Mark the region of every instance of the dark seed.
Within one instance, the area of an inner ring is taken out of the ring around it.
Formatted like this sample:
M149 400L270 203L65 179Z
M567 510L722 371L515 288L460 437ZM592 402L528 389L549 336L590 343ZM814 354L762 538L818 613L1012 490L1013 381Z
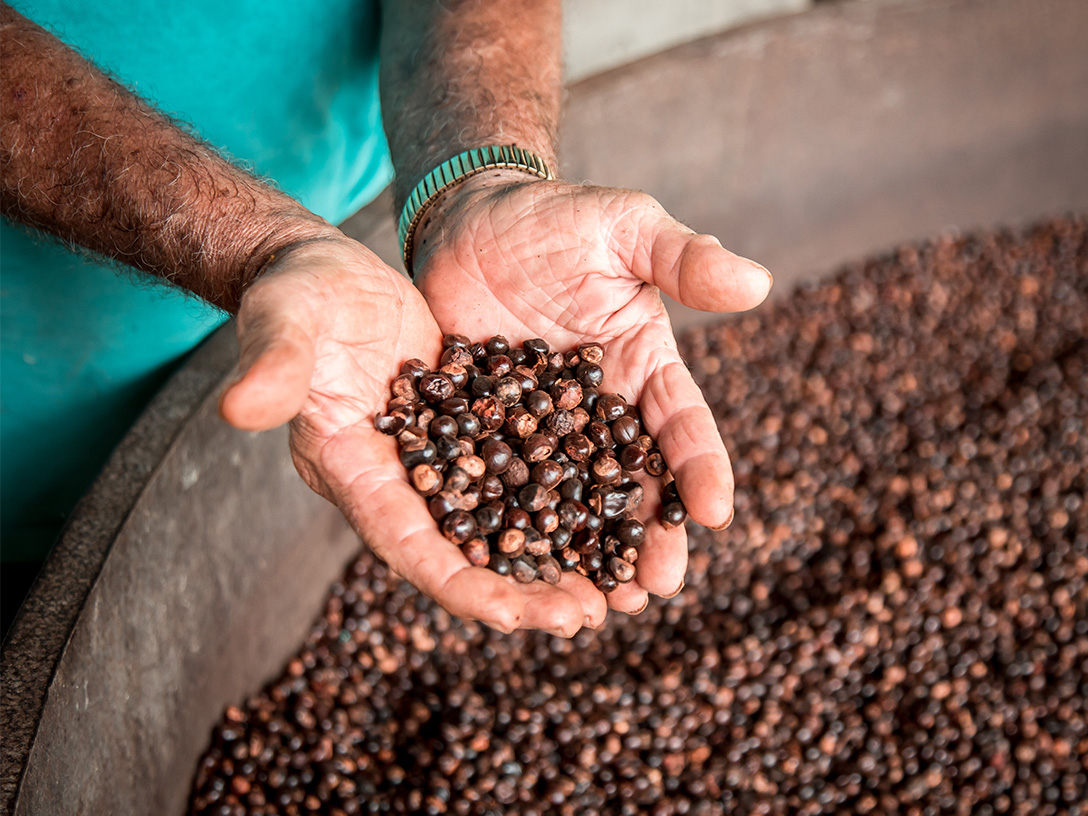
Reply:
M422 361L416 358L412 358L405 361L400 368L400 374L406 374L411 375L416 381L424 374L430 371L429 367Z
M563 477L563 466L551 460L545 460L535 464L531 471L531 478L536 482L540 484L547 490L551 490L559 485Z
M500 475L509 468L514 459L511 447L505 442L493 439L486 440L481 449L481 456L489 473Z
M478 537L474 537L462 545L462 551L473 567L484 567L488 565L490 556L488 544L483 538Z
M405 415L399 413L388 415L378 415L375 421L376 428L382 433L390 435L395 435L401 432L407 426Z
M535 563L530 561L528 556L522 555L513 559L511 573L516 581L520 583L530 583L537 579L538 574L538 570Z
M609 593L613 591L618 587L618 583L615 578L611 573L602 570L597 575L594 582L598 589L605 593Z
M534 513L541 510L547 505L548 497L548 490L540 484L530 483L522 487L518 494L518 498L521 508L530 513Z
M511 563L509 557L501 553L497 553L490 556L489 567L500 576L510 575L511 570Z
M653 451L647 455L644 466L647 473L653 476L658 477L664 475L667 470L667 466L662 455L658 451Z
M414 487L419 493L425 496L432 496L441 489L443 480L441 476L429 465L421 464L414 467L411 472L411 480Z
M502 473L500 477L505 485L510 488L519 488L528 483L530 476L530 472L529 467L523 459L514 458L511 462L508 468Z
M505 336L501 335L494 335L485 342L484 347L488 355L502 355L507 353L510 349L509 342Z
M448 333L444 335L442 340L443 348L467 348L471 343L470 339L465 335L453 333Z
M459 545L469 540L476 532L476 522L471 514L463 510L453 510L442 522L441 528L444 536L452 542Z
M562 568L559 562L549 554L544 554L537 557L537 567L539 577L546 583L553 585L558 584L562 576Z
M510 556L516 556L521 554L525 549L525 535L523 530L508 528L499 533L496 545L500 553Z
M436 446L433 442L427 441L423 447L416 449L412 449L407 447L401 448L400 455L400 459L405 468L410 470L420 464L432 464L436 460L438 453Z
M576 433L567 436L563 442L563 450L570 459L576 462L584 462L589 458L593 451L593 446L591 442L585 435Z
M638 420L629 416L625 415L614 420L611 426L611 432L616 444L625 445L634 444L640 435L640 424Z
M662 507L660 518L662 525L667 528L674 528L683 524L687 517L686 511L683 505L679 502L670 502Z
M550 392L555 407L559 409L572 410L578 406L582 399L582 387L575 379L560 379L551 387Z
M640 546L644 543L646 531L644 524L636 519L624 519L616 528L616 535L622 543L636 547Z
M548 458L555 451L555 444L549 436L543 433L533 433L525 441L522 448L523 454L528 461L533 462L538 462Z
M594 481L599 484L609 485L616 484L620 481L621 471L620 463L610 456L601 456L592 463L591 470Z
M600 386L603 380L603 371L600 366L593 363L583 362L578 367L576 371L576 377L579 383L584 387L596 387Z
M608 569L617 582L622 583L629 583L635 576L635 568L633 564L617 556L613 556L608 561Z
M597 418L606 422L611 422L625 415L628 407L626 399L620 395L612 393L601 394L594 409Z

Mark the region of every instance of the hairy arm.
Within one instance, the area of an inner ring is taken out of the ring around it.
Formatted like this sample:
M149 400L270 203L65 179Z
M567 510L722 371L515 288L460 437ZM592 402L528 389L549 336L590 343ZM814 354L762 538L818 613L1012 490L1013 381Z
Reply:
M332 232L333 228L293 200L238 169L95 68L73 50L5 4L0 4L0 61L3 77L0 111L0 212L15 221L32 226L168 280L233 313L237 311L243 288L281 247Z
M554 169L556 165L556 135L561 93L561 10L559 0L452 0L384 0L381 63L382 110L396 172L395 199L399 210L417 181L440 162L464 150L485 145L514 144L537 153Z

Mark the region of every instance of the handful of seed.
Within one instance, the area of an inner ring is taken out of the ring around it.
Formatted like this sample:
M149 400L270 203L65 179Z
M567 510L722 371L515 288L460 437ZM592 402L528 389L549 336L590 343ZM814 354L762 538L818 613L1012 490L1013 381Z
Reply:
M439 370L433 371L417 358L406 361L392 384L393 397L375 423L380 432L397 436L401 460L415 489L429 500L429 509L445 537L460 547L473 566L487 566L520 582L558 583L563 571L576 571L590 579L606 593L635 577L639 549L647 530L634 516L645 496L640 476L664 477L668 468L653 439L643 431L638 409L619 394L601 391L603 347L592 342L567 352L553 351L543 339L530 339L514 349L502 335L477 344L460 334L445 335ZM682 524L687 515L671 480L662 489L661 523L668 528Z

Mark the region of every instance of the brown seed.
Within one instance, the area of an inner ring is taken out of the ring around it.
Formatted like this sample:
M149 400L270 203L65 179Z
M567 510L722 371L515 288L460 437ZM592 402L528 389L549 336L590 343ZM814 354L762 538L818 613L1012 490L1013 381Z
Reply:
M639 421L632 417L625 415L616 419L611 425L610 429L614 440L616 444L623 445L635 444L638 439L641 432Z
M391 389L394 396L413 401L421 398L416 388L416 378L409 374L404 374L395 378L392 383Z
M622 467L628 471L635 472L642 470L646 466L647 454L638 445L632 444L624 447L620 450L619 461Z
M552 414L554 408L552 399L547 392L540 390L533 390L526 398L525 403L527 408L533 415L539 419Z
M547 435L543 433L534 433L529 436L523 444L522 448L523 454L528 461L536 463L547 459L555 450L555 445L552 439Z
M378 415L375 421L376 428L382 433L390 435L396 435L406 428L407 423L405 415L401 413L395 413L390 415Z
M496 545L499 551L508 556L516 556L521 554L525 549L525 535L521 530L508 528L504 530L499 534Z
M626 414L628 406L626 399L622 395L611 393L601 394L594 409L596 418L602 421L610 423Z
M432 496L441 489L443 481L442 477L431 465L421 464L413 468L411 472L411 479L413 486L418 492L424 496Z
M591 471L595 483L609 485L616 484L620 481L621 471L620 463L610 456L599 456L593 463L591 467Z
M429 367L422 361L417 358L412 358L405 361L400 368L400 374L406 374L410 375L417 380L424 374L430 371Z
M682 525L687 517L686 511L680 502L670 502L662 507L660 517L662 525L667 529L670 529Z
M472 411L480 420L483 430L494 431L500 428L505 420L505 407L499 400L492 396L485 396L475 400L472 406Z
M525 535L525 552L532 556L539 556L551 552L551 540L546 536L539 533L535 527L526 528Z
M585 462L592 454L594 449L592 444L586 436L581 434L570 434L563 440L563 450L570 459L576 462Z
M667 466L661 454L656 451L652 451L646 457L644 467L647 473L652 476L659 477L664 475L667 471Z
M509 488L519 488L528 483L530 476L530 469L523 459L514 458L506 470L502 473L500 477L504 484Z
M462 545L462 551L473 567L484 567L488 565L489 559L489 548L487 542L482 538L477 536L471 539Z
M545 534L549 534L555 531L559 525L559 520L556 510L549 507L544 507L535 514L533 521L533 526L541 532ZM550 543L548 549L552 548Z
M419 393L425 401L436 404L454 395L455 388L450 378L440 373L433 372L423 375L420 379L418 387Z
M529 483L520 488L518 495L518 500L521 508L530 513L534 513L544 508L548 502L548 490L542 485L535 483Z
M577 407L582 399L582 387L575 379L559 379L551 388L550 392L555 408L571 411Z
M591 421L585 430L585 434L598 449L608 449L614 447L614 440L608 425L599 421Z
M522 399L522 388L520 380L510 375L501 378L496 382L494 394L507 408L515 405Z
M482 457L474 455L462 455L454 460L454 465L464 470L471 481L477 481L483 478L487 470L485 462Z
M531 556L522 555L513 559L511 565L511 574L518 583L530 583L537 579L538 571L534 560L530 561Z
M617 582L624 583L630 582L635 576L635 568L633 564L617 556L614 556L608 559L608 569Z
M465 386L468 379L468 371L466 367L472 363L463 363L451 362L441 367L439 371L450 379L455 389L459 389Z
M547 459L534 464L531 470L531 476L532 480L544 486L547 490L551 490L559 485L563 477L563 466L550 459Z
M470 539L476 533L476 525L475 520L471 514L464 510L455 510L443 519L441 527L444 536L455 544L461 545Z
M549 584L553 585L558 584L562 576L562 568L559 562L549 554L542 554L536 558L539 578Z
M536 432L538 424L537 419L523 406L517 405L508 409L507 414L506 426L507 432L519 438L524 439Z
M597 343L586 343L578 347L578 354L580 359L588 363L596 364L600 364L604 357L604 350L602 345Z
M481 447L481 457L484 461L487 472L498 475L503 474L510 466L514 459L512 450L506 442L489 438Z

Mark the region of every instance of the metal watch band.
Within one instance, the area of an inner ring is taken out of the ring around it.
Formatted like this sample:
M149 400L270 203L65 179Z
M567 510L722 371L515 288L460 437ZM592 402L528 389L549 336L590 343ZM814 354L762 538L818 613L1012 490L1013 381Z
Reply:
M402 250L402 258L406 269L412 276L413 270L411 265L414 233L423 215L440 194L468 177L490 169L518 169L542 179L549 180L554 178L552 172L541 158L528 150L512 145L476 147L458 154L440 164L424 176L409 196L402 210L398 223L398 235Z

